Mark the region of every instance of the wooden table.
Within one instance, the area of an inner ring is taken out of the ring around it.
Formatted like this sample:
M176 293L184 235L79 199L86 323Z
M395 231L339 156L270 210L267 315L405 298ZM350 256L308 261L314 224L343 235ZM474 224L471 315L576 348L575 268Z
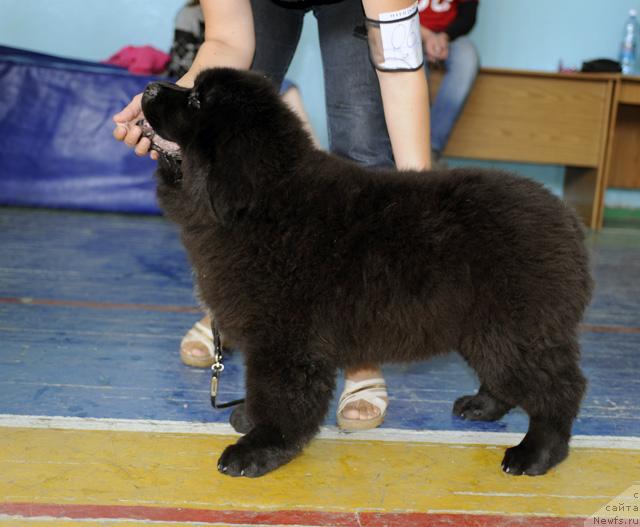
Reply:
M616 74L563 74L497 69L482 69L463 112L453 132L444 154L453 157L560 165L565 165L564 197L578 212L587 227L598 229L602 224L604 192L610 172L612 185L617 186L620 178L626 184L640 186L638 171L640 107L640 78L624 78ZM437 73L432 76L433 93L437 91L441 77Z
M628 189L640 189L640 76L631 77L621 76L615 94L613 111L614 119L611 126L607 167L606 186Z

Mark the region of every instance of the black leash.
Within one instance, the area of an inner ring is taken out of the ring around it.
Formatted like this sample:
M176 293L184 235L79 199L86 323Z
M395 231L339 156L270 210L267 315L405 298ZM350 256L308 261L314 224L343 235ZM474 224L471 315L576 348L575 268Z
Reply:
M222 409L238 405L243 403L246 399L240 399L234 400L224 403L217 403L216 400L219 384L219 377L224 368L220 333L213 317L211 317L211 326L213 337L213 344L214 348L213 352L214 356L214 362L211 367L211 373L212 371L210 393L212 406L216 409Z

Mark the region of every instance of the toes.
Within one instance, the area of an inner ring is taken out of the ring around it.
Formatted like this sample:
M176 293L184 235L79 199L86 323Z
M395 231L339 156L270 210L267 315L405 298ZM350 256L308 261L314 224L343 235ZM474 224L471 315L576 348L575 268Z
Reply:
M483 413L482 408L477 403L475 396L465 396L458 399L454 404L453 413L458 416L464 419L479 419Z
M245 444L235 444L229 446L225 449L218 462L218 471L223 474L235 477L243 476L246 477L259 477L277 468L283 464L291 460L297 451L293 450L288 450L275 447L267 447L263 448Z
M218 465L219 472L234 477L244 476L249 477L257 477L267 472L267 470L262 470L257 461L256 456L252 455L250 447L235 444L226 448L219 460Z
M464 414L465 408L467 404L474 396L464 396L457 399L454 404L453 409L453 414L460 417L464 418Z
M237 472L236 467L232 465L233 461L233 451L238 445L231 445L224 450L222 456L219 458L217 466L218 471L226 475L235 476L240 475Z
M468 420L488 420L492 417L489 411L490 409L486 407L485 401L481 399L477 396L465 396L458 399L454 404L453 413L459 417Z
M542 460L535 460L539 456L534 452L529 451L526 447L519 445L506 450L502 463L502 468L505 473L512 475L541 475L547 472L548 468Z
M506 450L501 466L503 471L508 474L513 475L523 475L523 461L517 452L517 447L513 447Z
M475 420L492 421L500 419L504 414L510 410L509 406L485 394L480 393L472 396L464 396L456 400L453 407L453 414L467 420Z
M374 405L364 400L360 400L349 403L345 406L341 414L347 419L358 420L366 420L375 418L380 415L380 409Z
M187 343L183 344L183 348L185 352L193 357L200 359L203 358L207 358L211 356L211 355L208 349L204 344L196 342Z
M564 459L567 451L566 447L554 449L548 446L534 448L522 443L514 447L508 448L505 453L502 463L502 470L506 473L512 475L523 475L536 476L545 474L554 466Z

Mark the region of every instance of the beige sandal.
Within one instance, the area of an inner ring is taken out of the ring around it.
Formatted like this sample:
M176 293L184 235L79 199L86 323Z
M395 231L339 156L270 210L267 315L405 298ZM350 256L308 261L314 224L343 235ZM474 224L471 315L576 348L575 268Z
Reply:
M352 381L347 379L345 382L345 387L340 397L336 416L338 425L343 431L354 431L371 429L380 426L384 420L388 403L388 396L385 382L383 378L373 378L360 381ZM344 417L343 412L347 405L359 400L363 400L378 408L380 414L374 417L367 419L352 419Z
M200 368L209 368L213 363L213 337L211 327L204 323L201 319L188 331L182 340L180 346L180 356L183 363L189 366ZM191 347L197 347L206 350L207 355L194 355L190 350Z

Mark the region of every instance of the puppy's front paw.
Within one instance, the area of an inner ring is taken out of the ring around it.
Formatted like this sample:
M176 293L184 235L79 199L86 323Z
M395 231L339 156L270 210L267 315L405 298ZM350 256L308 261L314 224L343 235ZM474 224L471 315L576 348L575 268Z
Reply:
M253 425L246 413L246 408L243 403L235 408L231 414L229 421L231 425L235 431L241 434L245 434L249 432L253 427Z
M518 445L507 449L502 462L502 467L503 471L511 475L527 475L532 476L543 475L551 468L566 458L568 454L568 448L566 444L532 446L526 440Z
M286 461L282 461L282 454L278 449L270 448L264 448L243 444L235 444L226 448L218 462L218 470L222 473L232 476L259 477L273 470L278 467Z

